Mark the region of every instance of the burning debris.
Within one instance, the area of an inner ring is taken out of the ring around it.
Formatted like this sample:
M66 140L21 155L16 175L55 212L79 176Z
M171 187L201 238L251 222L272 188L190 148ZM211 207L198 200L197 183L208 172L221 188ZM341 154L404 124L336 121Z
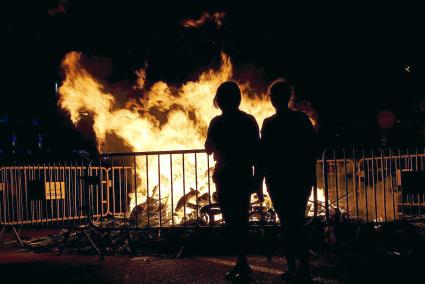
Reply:
M172 215L167 211L169 199L164 197L161 201L154 197L158 191L158 187L154 187L152 191L152 195L144 202L135 206L131 212L129 219L132 224L136 224L141 227L146 226L169 226L173 225L180 226L214 226L223 225L222 214L218 203L216 191L210 196L208 192L202 193L192 188L178 200ZM269 201L262 205L258 199L253 199L251 206L250 219L252 223L259 223L263 221L267 223L276 223L276 215ZM266 194L266 200L270 200Z

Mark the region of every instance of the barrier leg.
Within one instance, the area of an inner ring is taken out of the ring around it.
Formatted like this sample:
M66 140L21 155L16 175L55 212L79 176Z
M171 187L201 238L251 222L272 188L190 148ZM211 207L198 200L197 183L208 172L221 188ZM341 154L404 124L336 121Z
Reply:
M100 257L102 260L103 258L103 254L96 245L90 236L87 232L87 230L83 230L83 233L86 239L90 244L91 246L96 252Z
M14 234L16 238L18 243L19 243L21 247L24 247L24 243L23 243L22 239L21 239L19 234L15 227L16 226L12 226L12 229Z
M12 230L13 233L17 241L21 247L24 247L24 243L21 238L19 234L20 233L20 229L17 231L15 227L16 226L11 226ZM6 226L5 226L1 229L0 234L0 241L3 235L6 230Z
M59 253L59 255L62 255L67 246L69 242L70 236L72 232L72 230L71 229L67 229L69 230L65 233L64 238L64 243Z
M3 234L6 228L7 227L3 227L0 233L0 241L1 239Z

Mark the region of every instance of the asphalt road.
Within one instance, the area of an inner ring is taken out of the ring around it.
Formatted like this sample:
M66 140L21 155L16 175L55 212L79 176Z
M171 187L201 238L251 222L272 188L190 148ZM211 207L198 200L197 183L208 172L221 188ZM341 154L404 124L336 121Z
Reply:
M234 260L230 257L195 257L176 259L170 259L151 256L139 256L131 258L127 256L106 256L102 262L97 256L67 254L60 256L49 253L35 253L8 246L0 248L0 277L6 281L0 283L108 283L219 283L230 283L224 279L224 275L230 267L234 265ZM280 275L285 266L285 260L280 257L274 257L271 262L262 256L250 256L249 260L253 269L252 277L255 283L281 283ZM317 282L326 283L340 283L337 280L316 275L315 278ZM330 266L324 267L321 263L321 270L334 269Z
M140 255L132 257L128 256L107 256L101 261L98 256L90 255L76 254L68 252L61 256L52 251L36 252L23 249L10 242L11 235L7 234L8 243L0 243L0 283L24 284L47 283L61 284L66 283L120 283L124 284L137 283L229 283L223 275L234 265L234 258L217 254L213 255L204 253L188 254L181 258L177 258ZM310 256L312 274L315 283L423 283L423 257L425 253L423 237L419 238L415 241L408 239L400 242L406 248L402 249L399 245L382 245L389 240L381 237L373 238L368 236L362 244L353 249L344 249L337 254L329 252L315 253ZM280 275L286 268L285 259L279 256L274 256L271 261L261 255L249 255L249 261L253 269L252 277L255 283L283 283L280 279ZM38 231L25 231L27 238L35 237L49 234L46 230ZM412 247L413 242L418 245Z

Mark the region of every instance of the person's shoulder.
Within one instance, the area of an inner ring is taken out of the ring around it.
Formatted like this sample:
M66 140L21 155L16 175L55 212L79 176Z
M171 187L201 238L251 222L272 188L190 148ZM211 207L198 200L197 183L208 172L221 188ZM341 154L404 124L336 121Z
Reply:
M275 114L273 114L273 115L264 119L264 123L268 122L272 122L276 120L277 119L277 115Z
M304 120L304 121L309 119L308 115L305 113L301 111L299 111L291 110L291 115L295 118L300 120Z
M240 111L241 116L248 121L257 123L257 122L256 118L252 115L243 111Z
M263 129L266 125L266 127L271 124L275 121L276 121L276 114L273 115L264 119L263 122Z
M214 125L218 123L223 119L221 115L216 115L218 116L213 117L210 122L210 125Z

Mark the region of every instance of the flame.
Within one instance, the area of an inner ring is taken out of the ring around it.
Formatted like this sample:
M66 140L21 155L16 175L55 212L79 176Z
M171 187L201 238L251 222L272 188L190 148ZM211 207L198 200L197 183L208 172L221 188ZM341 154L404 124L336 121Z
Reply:
M312 188L310 196L308 201L307 208L307 216L311 217L314 216L314 204L316 204L319 215L323 215L324 214L325 202L325 193L323 189L318 187L317 190L317 199L315 202L314 193L314 188Z
M118 106L114 95L105 91L103 84L89 73L81 63L82 54L75 52L70 52L65 57L62 63L66 76L59 89L59 106L68 112L73 123L77 125L83 113L91 115L94 121L93 128L97 139L99 152L105 152L108 148L108 135L114 135L122 139L132 151L178 150L202 148L206 137L206 130L211 119L220 112L212 106L213 98L218 87L222 82L232 79L232 65L229 57L225 53L221 54L221 67L217 70L212 69L202 73L196 81L189 81L178 87L172 86L162 81L156 82L147 91L145 87L146 73L143 68L137 72L139 76L137 82L138 90L143 92L141 98L127 103L125 108ZM137 190L129 194L130 200L130 209L146 201L149 195L162 203L169 209L164 212L164 220L180 222L194 211L189 208L185 215L172 207L170 200L174 200L174 207L179 199L186 195L190 199L194 199L194 194L189 194L193 190L200 196L208 191L208 172L207 159L199 156L197 161L192 157L187 157L183 164L183 157L173 158L173 169L170 168L170 157L163 156L147 158L136 157L136 170L139 180ZM262 94L253 95L248 82L239 82L242 93L241 109L255 116L260 126L265 118L273 114L274 110L266 95ZM158 164L161 173L159 177L157 171L148 171L147 166ZM198 169L204 169L195 173L195 162ZM161 197L156 187L161 186ZM214 192L214 184L211 184L211 192ZM173 216L168 212L178 211ZM146 178L148 174L149 188ZM170 183L174 183L171 191Z
M144 86L145 86L146 78L146 70L142 68L136 71L135 72L138 78L136 82L135 88L138 89L143 90Z
M207 13L209 12L204 11L201 16L197 19L186 19L181 22L181 26L182 26L186 28L197 28L195 29L202 27L205 23L209 22L213 22L218 28L221 28L223 24L223 20L225 16L225 12L215 12L211 14Z

